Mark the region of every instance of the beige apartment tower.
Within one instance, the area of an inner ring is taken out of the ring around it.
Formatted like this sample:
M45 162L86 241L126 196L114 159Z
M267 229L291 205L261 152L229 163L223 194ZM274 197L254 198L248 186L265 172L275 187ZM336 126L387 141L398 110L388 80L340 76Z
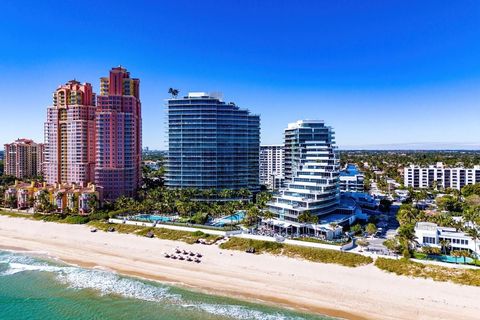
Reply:
M6 175L14 176L20 179L36 177L42 175L42 167L44 160L44 145L40 143L36 143L32 140L28 139L18 139L12 143L3 145L5 149L4 156L5 160L4 173Z

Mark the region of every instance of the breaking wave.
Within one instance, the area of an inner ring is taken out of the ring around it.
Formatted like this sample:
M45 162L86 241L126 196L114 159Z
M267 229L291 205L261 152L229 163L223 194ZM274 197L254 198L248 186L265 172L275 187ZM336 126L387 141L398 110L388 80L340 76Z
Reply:
M116 295L129 298L152 302L163 302L180 308L203 312L213 315L227 318L245 320L249 319L256 320L299 320L305 318L299 317L294 317L280 313L281 312L271 313L265 312L244 306L232 304L221 304L187 301L180 294L172 293L169 287L147 283L140 280L120 276L114 272L96 269L85 269L73 266L57 265L27 256L11 252L0 252L0 276L9 276L24 272L45 272L52 273L59 282L73 289L81 290L86 289L95 290L101 295Z

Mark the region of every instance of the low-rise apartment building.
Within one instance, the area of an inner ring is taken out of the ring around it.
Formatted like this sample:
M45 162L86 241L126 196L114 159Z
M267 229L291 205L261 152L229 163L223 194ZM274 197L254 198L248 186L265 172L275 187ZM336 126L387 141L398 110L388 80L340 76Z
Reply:
M364 175L358 168L355 164L348 164L344 169L340 171L340 192L364 192Z
M421 188L427 188L434 187L446 189L447 188L451 188L459 190L466 185L480 183L480 165L477 165L472 168L456 167L453 168L444 166L442 162L426 167L421 167L414 164L404 168L404 184L406 187Z

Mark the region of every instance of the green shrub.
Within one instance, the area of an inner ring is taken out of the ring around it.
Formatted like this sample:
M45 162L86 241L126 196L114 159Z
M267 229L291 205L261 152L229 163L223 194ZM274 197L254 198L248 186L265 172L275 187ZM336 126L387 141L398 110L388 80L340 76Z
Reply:
M244 251L250 248L255 248L256 254L267 253L280 254L285 244L275 242L254 240L234 237L230 239L226 242L220 245L220 248L224 249L233 250L237 250Z
M46 216L45 215L38 213L34 213L33 218L37 220L44 220L42 219Z
M314 243L318 243L330 245L341 246L349 242L350 241L329 241L316 238L308 237L304 237L302 238L293 238L293 240L308 242Z
M17 218L24 218L31 219L32 216L28 214L25 214L16 212L4 211L0 211L0 215L2 215Z
M391 251L398 253L400 253L402 249L402 247L397 238L392 238L384 241L383 244L388 249Z
M415 252L414 251L413 256L416 259L420 259L422 260L427 259L428 255L427 253L421 252Z
M302 258L310 261L324 263L329 263L338 264L350 267L355 267L372 263L373 262L372 258L361 255L358 254L333 250L317 248L286 245L285 249L284 254L291 257Z
M315 262L328 263L333 263L351 267L354 267L369 264L373 262L372 258L352 253L343 252L335 250L298 246L290 245L276 242L247 239L234 237L219 246L223 249L246 251L245 250L254 247L257 254L268 253L278 255L282 255L295 258L300 258Z
M426 255L440 255L441 253L441 252L440 248L434 247L424 246L426 247L422 247L422 253L424 253Z
M108 220L109 216L110 217L108 212L100 211L99 212L95 212L88 215L89 220Z
M90 220L88 216L85 216L73 215L71 216L67 216L62 222L70 224L84 224L88 222Z
M123 224L111 224L101 221L90 221L89 225L98 229L99 230L107 231L109 227L115 227L116 232L123 233L128 233L135 234L141 236L145 236L149 231L153 232L156 238L167 240L182 241L191 244L196 243L200 239L204 239L208 241L214 242L224 237L204 233L201 231L190 232L186 231L166 229L167 228L156 228L139 226Z
M112 225L105 222L99 221L94 220L96 221L90 221L89 220L88 225L99 230L106 231Z
M356 235L360 234L362 232L362 228L360 224L356 223L358 224L353 225L350 229L351 233L352 232Z
M480 286L480 270L453 268L414 262L407 259L402 259L398 260L385 258L379 258L375 261L375 265L380 269L400 275L416 277L429 278L438 281L446 282L449 281L460 284L474 286Z
M200 212L191 217L190 220L193 223L201 225L205 224L207 220L208 216L207 214L203 213Z
M62 218L62 217L56 214L51 214L47 215L43 215L42 217L42 220L48 222L57 222L63 219Z

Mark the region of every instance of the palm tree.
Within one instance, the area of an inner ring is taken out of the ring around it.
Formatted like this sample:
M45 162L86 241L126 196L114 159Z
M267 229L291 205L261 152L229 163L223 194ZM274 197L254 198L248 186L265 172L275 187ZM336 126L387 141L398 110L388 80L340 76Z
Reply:
M33 195L29 195L27 201L27 205L30 209L31 208L34 206L35 200Z
M72 196L73 200L72 198L73 205L72 212L74 214L78 214L79 210L79 198L77 194L73 194Z
M477 240L479 240L480 238L480 231L476 228L469 228L466 233L467 233L467 235L471 237L474 242L474 260L476 266L477 252Z
M413 245L414 245L416 238L414 230L414 226L411 224L403 224L405 225L401 225L398 231L398 234L400 241L404 246L404 254L407 258L411 254L410 250Z
M245 188L243 188L238 191L238 195L243 198L248 198L252 195L251 191Z
M50 203L49 196L49 194L45 191L41 191L38 196L39 207L40 207L39 209L45 213L48 211Z
M478 258L476 253L475 252L471 252L470 257L474 262L474 265L477 266L478 266L477 261Z
M447 249L450 248L451 244L450 246L450 241L446 240L447 239L443 239L439 241L441 242L440 243L442 250L445 256L447 253Z
M460 250L459 252L459 256L462 257L463 257L463 263L466 264L466 258L470 256L470 253L468 251L464 250Z
M306 223L308 223L312 221L312 215L310 211L308 210L306 210L301 213L300 213L298 217L298 221L303 224L304 232L302 233L305 233L306 225Z
M261 208L264 208L267 202L271 199L272 195L271 193L267 192L261 192L256 195L256 201L257 205Z
M172 97L173 98L177 98L178 94L179 94L179 90L178 89L170 88L169 88L168 92Z
M7 202L6 202L9 208L13 208L15 207L17 203L17 199L15 195L9 195L7 198Z
M398 211L397 215L397 219L400 223L405 224L403 223L408 223L410 224L414 222L417 217L418 213L416 209L412 208L409 204L405 206L401 206L403 207Z
M274 218L275 216L273 212L267 210L263 215L263 219L268 220L270 220ZM273 224L272 225L273 227Z
M370 235L372 235L376 233L377 232L377 228L375 224L371 223L369 223L366 227L366 232Z
M462 254L460 250L456 250L451 252L452 256L456 257L455 258L455 263L457 263L457 259L462 256Z
M203 193L206 198L210 199L216 196L217 193L215 189L207 189L206 191L205 189Z
M468 222L472 224L478 219L479 215L478 211L472 208L466 208L463 212L463 214L462 215L465 222Z
M319 222L319 217L315 215L312 214L310 219L309 222L313 224L318 224Z
M98 205L98 200L96 194L90 194L90 195L88 199L88 204L90 211L90 213L95 213L96 210Z
M245 219L247 223L248 226L251 226L256 223L258 228L258 221L260 213L259 209L255 206L254 206L247 210L247 213Z
M227 197L228 199L231 193L231 190L227 189L222 189L219 193L219 195L220 197L226 199Z

